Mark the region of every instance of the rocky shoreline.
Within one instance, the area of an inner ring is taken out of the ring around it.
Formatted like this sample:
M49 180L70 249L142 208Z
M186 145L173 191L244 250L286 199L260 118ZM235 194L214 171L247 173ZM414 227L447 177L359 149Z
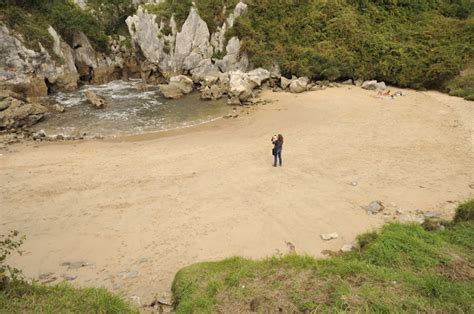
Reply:
M385 84L374 81L356 81L348 80L343 82L313 81L306 77L297 77L287 78L281 75L279 67L276 63L271 69L257 68L249 71L252 67L245 52L241 52L241 44L239 38L235 36L226 41L226 33L233 25L236 18L246 13L248 8L245 3L239 2L227 17L224 23L211 33L208 26L199 14L196 8L192 7L179 32L173 15L168 22L164 20L157 21L157 16L151 13L143 6L139 6L135 15L128 17L127 24L131 38L131 43L123 36L109 37L110 54L97 53L85 34L80 32L74 34L72 46L68 45L53 28L49 27L48 32L54 40L54 56L40 45L38 52L28 49L22 42L22 37L0 24L0 53L6 57L0 63L0 131L15 134L42 120L48 111L63 112L64 108L57 104L45 105L45 100L48 95L57 91L73 91L85 84L102 84L118 79L141 78L145 84L157 84L162 95L167 98L176 99L195 91L199 92L202 100L215 100L226 98L229 105L235 106L259 104L258 95L262 89L300 93L307 91L315 91L344 84L356 85L368 89L379 90L385 88ZM106 100L92 93L87 93L87 98L98 110L106 105ZM24 132L23 138L31 138L42 141L43 137L35 137L29 132Z

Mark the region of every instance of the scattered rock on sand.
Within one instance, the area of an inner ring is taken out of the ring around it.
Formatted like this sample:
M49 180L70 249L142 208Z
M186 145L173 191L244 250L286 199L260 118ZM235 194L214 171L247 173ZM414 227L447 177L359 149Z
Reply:
M73 280L77 279L78 276L72 275L62 274L64 275L61 275L62 278L67 281L75 281Z
M137 271L123 271L118 274L119 275L121 279L129 279L138 277L138 275L139 275Z
M337 239L339 237L337 233L335 231L334 233L324 234L322 234L320 235L322 240L327 241L334 239Z
M352 244L348 244L344 245L341 249L341 252L348 252L352 251L354 247L353 246Z
M68 267L68 269L80 269L78 268L93 266L93 264L83 261L78 261L76 262L63 262L61 265L61 266Z
M58 277L54 276L54 273L50 272L46 273L44 273L40 274L38 278L41 282L45 284L48 283L55 281L57 278Z
M86 90L85 95L90 104L99 109L100 109L104 108L107 102L106 101L103 97L98 95L91 91L87 91Z
M423 216L426 218L424 219L440 218L441 216L441 214L437 212L432 211L428 211L423 214Z
M370 204L363 208L366 209L369 214L376 214L383 210L384 208L384 206L382 202L380 201L372 201Z

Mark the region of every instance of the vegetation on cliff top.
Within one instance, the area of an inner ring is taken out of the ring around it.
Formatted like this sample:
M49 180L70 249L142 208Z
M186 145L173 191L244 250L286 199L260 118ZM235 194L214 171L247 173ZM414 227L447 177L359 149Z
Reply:
M244 1L249 7L248 13L238 19L228 36L236 35L243 40L243 51L247 52L254 66L270 66L275 62L279 64L284 75L288 77L293 75L332 80L351 78L358 79L375 79L403 87L446 89L446 84L460 73L474 56L474 3L469 0L350 0L332 1L322 0L300 1L252 0ZM204 20L213 27L221 25L223 21L217 13L222 11L223 1L207 0L196 0L195 2ZM167 16L175 12L179 24L183 22L192 1L178 1L168 0L159 5L155 13ZM227 0L225 4L234 6L237 1ZM207 10L211 4L214 10Z
M346 312L451 312L468 313L474 311L474 274L472 270L474 261L474 200L459 206L454 223L447 223L444 231L428 232L418 225L388 224L378 233L374 232L359 236L360 250L319 261L311 257L293 254L256 261L236 257L217 262L195 264L183 269L176 275L173 287L177 313L206 312L245 312L250 311L263 312Z
M8 27L15 30L24 36L25 43L29 48L38 49L39 42L48 50L52 52L53 40L47 30L49 25L53 26L58 33L62 36L65 41L71 44L75 32L84 32L98 51L107 52L108 48L107 40L107 35L114 35L118 34L127 35L128 33L125 23L125 18L134 13L134 7L131 0L113 0L109 1L95 0L88 1L88 10L83 10L70 0L51 0L47 1L25 0L0 0L0 15Z

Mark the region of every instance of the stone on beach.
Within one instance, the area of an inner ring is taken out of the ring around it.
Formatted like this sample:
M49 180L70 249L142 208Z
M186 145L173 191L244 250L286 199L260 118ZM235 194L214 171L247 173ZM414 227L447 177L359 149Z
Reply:
M322 240L327 241L334 239L336 239L340 236L335 232L334 233L322 234L320 236Z

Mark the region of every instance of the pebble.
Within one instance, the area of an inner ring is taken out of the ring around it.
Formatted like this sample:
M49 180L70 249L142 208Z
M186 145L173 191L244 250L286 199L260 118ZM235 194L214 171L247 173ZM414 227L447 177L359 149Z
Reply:
M341 248L341 252L349 252L353 250L353 245L351 244L347 244L345 245Z
M75 281L73 280L77 279L78 276L72 275L63 274L61 277L66 280L69 281Z
M337 239L339 237L337 233L335 232L333 233L325 234L321 234L320 236L322 240L327 241L334 239Z
M63 262L61 265L61 266L68 267L68 269L78 269L84 267L93 266L93 264L83 261L78 261L76 262Z
M356 186L358 186L358 182L354 181L350 183L351 185L355 187Z
M131 296L131 300L140 306L141 306L141 301L140 297L136 296Z
M138 275L139 275L137 271L123 271L118 274L122 279L129 279L138 277Z

